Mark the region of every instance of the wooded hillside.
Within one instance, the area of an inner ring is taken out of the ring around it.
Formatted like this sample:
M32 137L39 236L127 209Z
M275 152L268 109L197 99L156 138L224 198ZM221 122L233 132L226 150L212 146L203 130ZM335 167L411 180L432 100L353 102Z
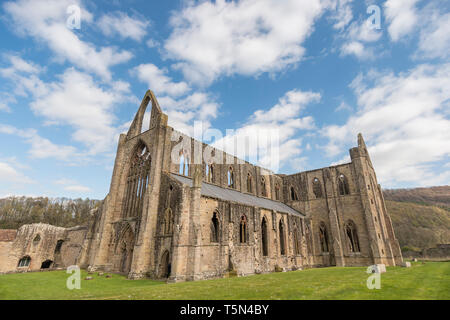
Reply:
M392 220L395 233L403 249L410 249L417 250L432 247L440 243L450 243L450 186L442 186L438 187L407 189L384 190L384 194L387 208Z

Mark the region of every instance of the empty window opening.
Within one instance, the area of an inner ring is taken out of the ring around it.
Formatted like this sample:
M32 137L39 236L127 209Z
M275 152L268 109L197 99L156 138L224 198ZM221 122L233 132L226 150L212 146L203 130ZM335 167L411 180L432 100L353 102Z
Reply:
M250 173L248 173L247 178L247 192L251 193L253 192L252 187L252 175L251 177Z
M285 239L284 228L284 224L282 220L280 220L279 225L279 229L280 247L280 253L281 255L285 255L286 254L285 245Z
M320 241L321 251L325 253L329 252L328 241L328 236L327 229L324 223L322 222L320 225L319 229L319 233Z
M41 238L39 234L37 234L33 240L33 245L36 245L40 242Z
M359 238L358 237L356 228L353 222L349 221L346 226L345 230L347 237L350 252L360 252Z
M294 245L295 253L296 255L300 255L300 244L299 242L298 231L296 227L294 230Z
M294 187L291 186L290 188L291 198L292 201L297 201L298 199L297 193L295 191Z
M150 152L146 146L141 142L137 147L135 153L132 155L128 174L125 201L124 199L123 216L126 217L133 217L140 216L143 208L143 202L145 193L149 186L151 161Z
M20 259L18 263L18 267L28 267L30 265L31 259L29 256L24 256L24 257Z
M189 158L186 154L185 156L185 152L181 151L180 156L179 170L179 174L182 175L189 176Z
M54 253L56 254L60 253L62 245L64 241L62 240L58 240L55 248Z
M339 194L342 195L346 195L350 194L348 182L346 177L342 174L340 174L338 178L338 184Z
M267 197L266 182L264 177L262 177L261 180L261 193L263 197Z
M262 250L262 255L264 256L268 256L268 234L266 218L264 217L261 224L261 232Z
M244 215L241 217L240 226L240 243L247 243L247 220L245 216Z
M234 175L232 167L230 167L227 174L228 187L233 188L235 188Z
M219 242L219 220L217 216L217 213L215 212L211 220L211 232L210 241L215 243Z
M320 182L318 178L314 178L313 181L313 192L316 198L322 198L323 195L322 191L322 187Z

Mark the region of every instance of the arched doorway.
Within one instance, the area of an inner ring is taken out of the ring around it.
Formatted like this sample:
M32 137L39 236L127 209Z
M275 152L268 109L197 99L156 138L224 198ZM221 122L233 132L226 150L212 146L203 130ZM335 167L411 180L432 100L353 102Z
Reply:
M118 245L115 253L119 256L117 262L116 267L119 272L124 273L129 273L131 267L133 255L134 244L134 240L135 236L129 225L125 227L118 242Z
M47 260L43 261L41 265L41 269L46 269L50 268L53 262L52 260Z
M170 275L171 271L170 256L169 251L166 250L161 257L160 267L159 272L159 277L162 278L168 278Z

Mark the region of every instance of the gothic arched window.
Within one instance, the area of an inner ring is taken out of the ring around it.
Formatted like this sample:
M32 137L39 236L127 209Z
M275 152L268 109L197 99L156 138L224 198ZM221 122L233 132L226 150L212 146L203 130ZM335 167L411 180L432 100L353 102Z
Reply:
M294 245L295 253L296 255L300 255L300 245L298 235L298 230L295 226L293 233L294 232L293 234L294 238Z
M18 263L18 267L26 267L30 265L31 259L29 256L24 256L24 257L20 259Z
M264 256L268 256L268 234L266 218L264 217L263 217L261 225L261 233L262 255Z
M186 154L185 156L185 152L181 151L180 154L179 170L179 174L182 175L189 176L189 156Z
M163 229L163 234L165 234L167 235L172 233L173 225L173 219L172 210L169 208L165 210L163 221L163 226L162 231Z
M251 193L253 192L252 189L252 177L250 173L248 173L247 178L247 192Z
M356 227L353 221L349 220L351 221L348 221L345 227L345 231L347 238L350 252L360 252L360 248L358 235L357 232Z
M245 215L244 214L241 218L240 223L240 243L247 243L247 220Z
M234 168L230 167L227 174L228 187L233 188L235 188L234 176L233 169Z
M290 187L291 200L293 201L297 201L298 199L297 195L293 186Z
M214 242L215 243L219 242L220 236L220 231L219 226L220 228L219 220L216 212L215 211L211 220L211 227L210 242Z
M284 224L282 220L280 220L279 223L279 228L280 252L281 255L285 255L286 254L285 243Z
M140 216L143 208L143 202L144 196L149 184L151 161L150 152L146 146L141 141L136 148L134 153L131 158L131 161L127 179L126 193L123 210L123 217L133 217Z
M214 177L213 164L208 165L207 163L206 166L206 178L207 182L213 183L214 181Z
M346 176L342 174L340 174L338 178L338 184L339 194L342 195L346 195L350 194L348 182Z
M261 179L261 193L263 197L267 197L267 193L266 186L265 178L263 176Z
M33 245L36 245L40 242L41 238L39 234L37 234L33 240Z
M323 196L321 183L320 182L318 178L314 178L313 181L313 192L316 198L321 198Z
M321 252L329 252L328 243L328 235L326 225L322 222L319 227L319 234L320 242Z
M280 200L280 188L278 184L276 184L275 187L275 200Z

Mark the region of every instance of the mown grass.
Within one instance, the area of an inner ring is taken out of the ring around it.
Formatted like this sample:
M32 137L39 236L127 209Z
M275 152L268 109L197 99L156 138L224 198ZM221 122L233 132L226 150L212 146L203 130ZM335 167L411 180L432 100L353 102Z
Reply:
M66 288L66 281L69 276L65 271L58 271L0 275L0 299L161 299L197 299L201 300L228 299L388 299L450 299L450 262L419 262L413 264L413 268L388 267L387 272L381 275L381 290L369 290L366 286L366 281L369 275L364 267L344 268L324 268L282 273L277 273L191 282L187 282L167 284L162 282L145 279L141 280L128 280L123 276L114 274L109 278L93 273L93 280L84 280L88 272L82 271L81 290L70 290Z

